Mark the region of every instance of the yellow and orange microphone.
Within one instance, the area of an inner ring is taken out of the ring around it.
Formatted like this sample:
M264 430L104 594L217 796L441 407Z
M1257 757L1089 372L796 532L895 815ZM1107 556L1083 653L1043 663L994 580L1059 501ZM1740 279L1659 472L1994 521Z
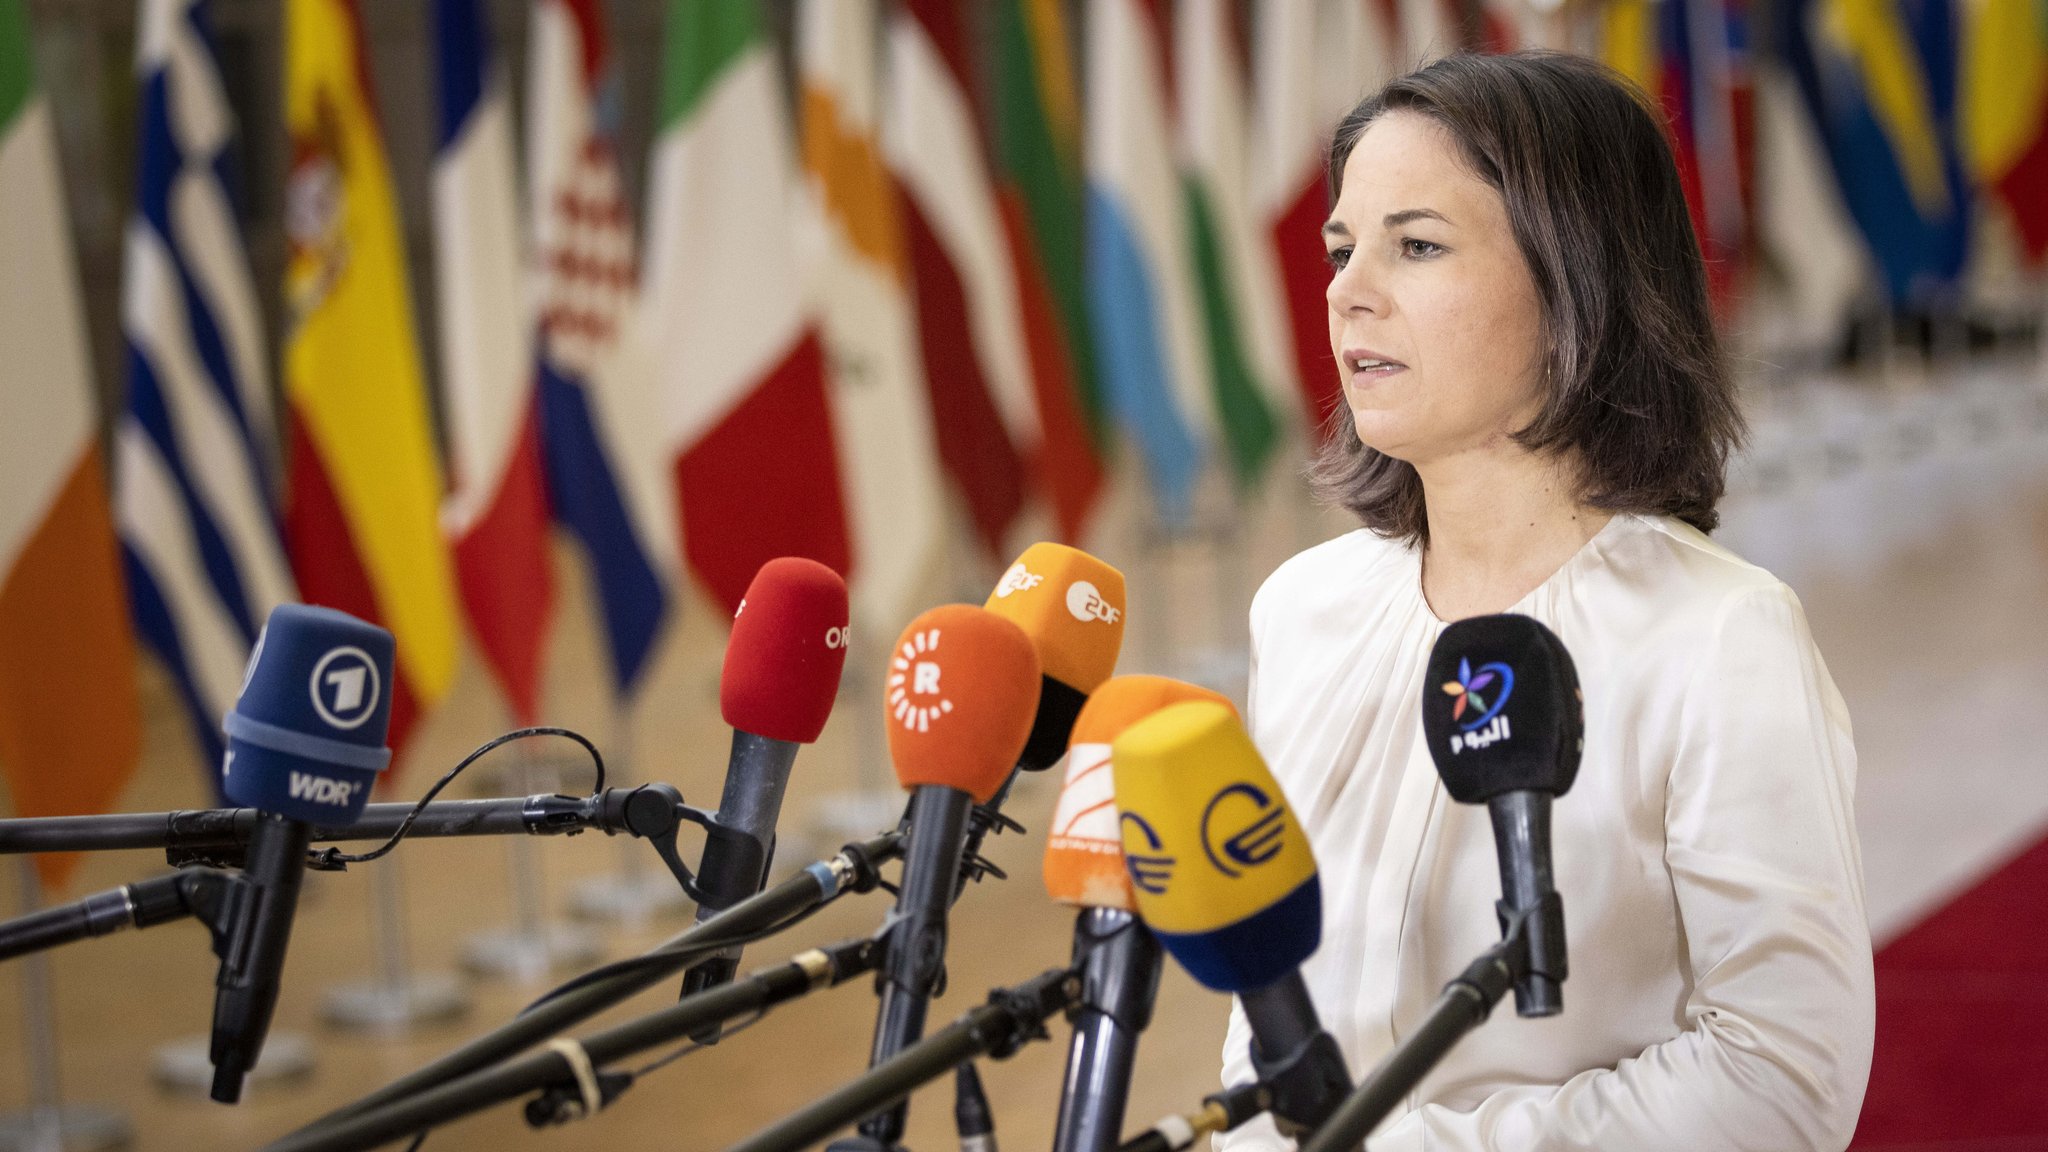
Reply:
M1056 543L1040 542L1029 546L1003 575L983 607L1017 624L1030 638L1041 660L1042 689L1030 739L1016 766L1037 772L1055 764L1066 750L1070 731L1089 696L1115 672L1125 628L1125 581L1119 570L1084 551Z
M947 605L922 613L900 636L890 654L884 686L888 748L899 781L912 795L902 878L879 982L881 995L870 1066L884 1062L922 1037L928 1003L942 969L947 939L947 910L957 890L971 809L998 796L1019 761L1038 712L1041 678L1038 652L1022 627L995 613L969 605ZM863 1121L861 1132L891 1149L901 1141L906 1104L900 1103Z
M1230 709L1225 697L1199 686L1160 676L1128 675L1107 680L1094 691L1073 724L1064 785L1056 805L1042 873L1052 899L1078 907L1071 965L1082 974L1082 1002L1068 1014L1074 1026L1056 1125L1054 1152L1096 1152L1118 1146L1139 1037L1151 1020L1162 965L1159 945L1136 915L1132 887L1123 862L1111 758L1112 742L1130 727L1165 707L1198 700Z
M1234 710L1210 700L1171 704L1132 724L1112 741L1111 755L1122 847L1139 913L1167 951L1204 986L1238 995L1253 1031L1252 1062L1260 1080L1273 1085L1272 1111L1284 1135L1311 1130L1334 1112L1351 1090L1349 1072L1333 1039L1322 1029L1299 969L1320 943L1321 905L1316 865L1305 833Z
M1042 874L1049 895L1058 902L1081 907L1133 911L1136 907L1123 856L1111 756L1112 742L1134 724L1171 705L1205 700L1236 712L1223 695L1184 681L1154 675L1125 675L1105 681L1084 706L1073 726L1064 781L1054 812Z

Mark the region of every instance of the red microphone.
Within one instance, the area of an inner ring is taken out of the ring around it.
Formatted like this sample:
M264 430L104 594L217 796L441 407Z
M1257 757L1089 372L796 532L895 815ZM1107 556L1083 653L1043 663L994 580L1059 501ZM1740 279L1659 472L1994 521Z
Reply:
M848 594L844 580L830 568L810 559L783 557L763 564L742 599L725 655L720 690L722 716L735 732L715 825L709 832L697 876L703 898L696 917L700 923L762 890L772 861L776 825L797 749L820 736L836 698L849 638ZM736 945L690 969L683 988L687 995L731 980L742 952Z

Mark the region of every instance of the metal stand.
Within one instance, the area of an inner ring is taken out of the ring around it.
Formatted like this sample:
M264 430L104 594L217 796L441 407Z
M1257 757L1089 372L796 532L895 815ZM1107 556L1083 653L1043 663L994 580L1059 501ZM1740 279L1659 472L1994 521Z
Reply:
M640 846L628 840L619 844L619 871L587 879L575 890L570 903L572 913L583 918L614 923L631 929L644 926L656 917L681 915L690 905L687 898L670 875L647 868ZM608 762L621 785L636 777L631 702L622 695L615 698L611 717Z
M602 948L597 938L546 917L544 887L538 844L528 837L511 837L506 842L514 910L514 923L471 936L463 950L463 967L477 976L526 984L539 984L556 971L585 968L601 957ZM515 791L532 792L547 783L534 752L518 749L511 772Z
M373 979L330 989L324 1008L324 1019L337 1026L357 1030L395 1032L459 1017L471 1007L468 995L452 972L416 972L409 968L399 873L401 856L394 854L366 867L372 875L373 932L376 940L378 972Z
M123 1113L94 1105L62 1105L54 1004L46 954L39 952L24 956L21 963L24 1042L30 1091L29 1107L24 1113L0 1117L0 1152L94 1152L125 1147L131 1143L134 1131ZM20 860L20 901L24 915L40 906L41 890L33 856Z

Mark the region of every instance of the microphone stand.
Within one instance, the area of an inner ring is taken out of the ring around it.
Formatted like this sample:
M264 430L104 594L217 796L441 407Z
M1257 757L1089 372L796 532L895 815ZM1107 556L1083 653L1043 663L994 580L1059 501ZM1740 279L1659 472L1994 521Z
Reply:
M1538 908L1511 916L1502 912L1506 936L1447 984L1422 1024L1378 1064L1320 1128L1300 1145L1300 1152L1356 1152L1367 1137L1467 1033L1483 1022L1508 991L1530 976L1530 920L1542 918L1546 909Z
M244 906L247 899L234 894L247 883L238 876L207 868L192 868L94 894L67 904L49 907L0 923L0 961L129 928L145 928L195 915L213 931L217 953L224 945L234 909Z
M1530 973L1529 921L1543 918L1550 909L1540 907L1510 916L1503 911L1504 938L1448 983L1423 1023L1377 1065L1314 1133L1303 1139L1298 1152L1357 1152L1367 1136L1443 1058L1464 1035L1482 1023L1505 995ZM1239 1085L1204 1098L1204 1109L1189 1116L1168 1116L1146 1132L1119 1145L1117 1152L1181 1152L1201 1135L1230 1130L1272 1109L1276 1085L1261 1080Z
M953 1024L907 1048L822 1099L732 1147L728 1152L801 1152L835 1132L901 1100L918 1087L945 1074L963 1062L983 1055L1004 1060L1031 1040L1048 1038L1045 1021L1077 1003L1082 993L1082 975L1070 969L1053 969L1014 987L992 991L987 1003L971 1010Z
M556 1040L549 1049L469 1075L336 1122L300 1130L265 1147L261 1152L358 1152L465 1116L532 1091L544 1091L527 1109L527 1119L536 1127L578 1119L598 1111L633 1084L633 1073L601 1073L601 1066L638 1052L684 1039L708 1027L797 998L817 988L835 986L878 967L885 950L872 938L802 952L788 962L687 997L672 1006L576 1041Z
M904 834L892 831L846 847L832 859L813 864L792 877L676 935L635 960L617 962L596 970L598 978L532 1006L513 1020L301 1129L307 1134L417 1094L509 1058L691 966L739 936L770 927L850 891L866 893L880 884L878 865L900 854Z

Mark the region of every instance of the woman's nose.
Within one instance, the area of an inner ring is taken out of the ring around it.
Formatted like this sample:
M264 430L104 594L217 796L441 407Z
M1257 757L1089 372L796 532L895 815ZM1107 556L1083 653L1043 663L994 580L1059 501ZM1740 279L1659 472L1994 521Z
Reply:
M1384 312L1384 297L1365 260L1355 253L1344 266L1336 270L1326 289L1326 299L1332 311L1341 315L1362 311L1377 314Z

